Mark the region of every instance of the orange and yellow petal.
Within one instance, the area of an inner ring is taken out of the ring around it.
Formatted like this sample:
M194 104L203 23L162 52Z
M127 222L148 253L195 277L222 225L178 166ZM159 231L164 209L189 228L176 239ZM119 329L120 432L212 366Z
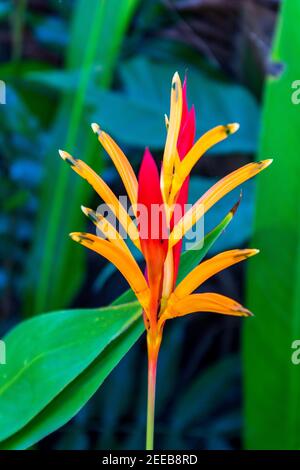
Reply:
M123 227L124 228L135 245L140 249L139 237L137 228L130 217L126 210L112 191L102 178L84 162L71 156L69 153L59 150L59 154L64 160L70 164L71 168L89 183L113 212L120 222Z
M94 123L93 122L92 127L93 131L98 135L98 139L101 144L104 148L112 160L122 180L132 205L135 206L137 202L137 198L138 184L136 176L131 165L129 161L123 152L113 139L105 132L101 130L98 124Z
M167 308L161 318L161 321L198 312L209 312L237 316L253 316L250 311L234 300L226 296L214 293L203 293L199 294L191 294L175 303L169 302Z
M150 292L145 278L138 265L132 255L125 252L125 251L106 240L101 239L93 234L76 232L70 234L70 237L75 241L83 245L99 254L115 265L125 278L137 297L143 308L147 311L148 309Z
M95 225L109 241L117 246L123 250L127 253L131 254L129 249L124 240L114 226L102 215L97 213L91 209L81 206L83 212Z
M168 199L172 182L173 172L175 161L178 157L177 146L178 137L181 123L182 109L182 87L180 78L177 72L173 75L171 91L170 110L170 116L168 122L168 126L167 137L164 151L161 178L161 186L163 197L166 202Z
M231 191L266 168L272 163L273 159L268 159L263 161L250 163L236 170L223 178L214 185L201 197L198 200L186 213L175 226L170 236L170 246L174 246L211 207L223 197Z
M192 169L205 152L212 147L225 139L230 135L236 132L239 128L239 124L233 123L234 124L222 125L218 126L210 130L200 137L177 167L172 186L171 200L175 200L176 195L180 189L182 185L185 180L189 175Z
M231 250L219 254L202 263L192 270L179 284L175 289L171 297L177 300L184 298L191 293L212 276L229 267L257 254L260 250L252 249L237 249Z

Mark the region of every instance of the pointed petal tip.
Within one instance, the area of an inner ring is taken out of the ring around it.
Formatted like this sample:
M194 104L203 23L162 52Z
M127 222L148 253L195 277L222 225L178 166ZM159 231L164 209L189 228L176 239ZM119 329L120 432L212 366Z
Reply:
M257 165L260 172L261 171L263 170L272 164L273 160L273 159L269 158L271 159L267 159L256 162Z
M96 225L99 223L99 220L95 212L91 209L84 206L81 206L81 209L84 214Z
M260 162L263 164L264 168L266 168L273 163L274 159L270 158L271 159L267 159Z
M176 71L173 76L172 81L172 91L176 92L175 93L176 101L178 98L178 91L181 90L181 82L180 77L178 72Z
M65 161L71 165L76 165L76 159L71 155L67 152L60 149L59 148L58 152L61 158Z
M95 134L99 134L100 132L100 126L96 123L92 123L91 126L92 129Z
M79 233L77 232L71 232L70 234L69 232L69 236L73 241L77 242L81 242L80 241Z
M233 255L234 258L238 258L240 260L249 258L253 256L254 256L260 252L260 250L256 249L249 249L245 248L247 249L242 249L232 250L237 252L234 254ZM226 253L225 251L224 253Z
M166 113L164 116L165 121L165 125L168 130L169 124L169 119Z
M260 250L258 249L250 249L249 251L248 249L248 253L247 257L251 257L256 255L260 253Z
M241 306L237 308L236 311L240 312L242 316L247 317L254 317L254 314L249 310L244 307Z
M234 205L230 211L230 212L232 216L232 218L235 214L241 202L242 196L242 190L240 193L240 196L238 200Z
M229 124L225 125L227 126L223 126L225 127L225 131L228 136L238 131L240 127L239 123L233 123Z
M250 317L254 317L255 316L252 312L248 310L245 316Z
M69 234L70 238L74 241L82 244L83 241L87 241L91 242L90 238L89 240L90 234L82 232L72 232L70 233Z
M175 71L174 76L173 74L172 82L174 82L180 80L180 77L178 71Z
M81 209L84 214L87 215L88 215L88 213L89 209L86 207L82 205L81 204Z

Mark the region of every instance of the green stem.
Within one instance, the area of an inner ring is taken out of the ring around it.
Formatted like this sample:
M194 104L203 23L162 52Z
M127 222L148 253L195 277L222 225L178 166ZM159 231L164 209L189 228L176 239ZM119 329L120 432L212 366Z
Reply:
M154 428L155 406L156 380L157 372L157 364L159 348L152 349L148 342L148 391L147 414L147 418L146 441L146 450L153 450L154 436Z

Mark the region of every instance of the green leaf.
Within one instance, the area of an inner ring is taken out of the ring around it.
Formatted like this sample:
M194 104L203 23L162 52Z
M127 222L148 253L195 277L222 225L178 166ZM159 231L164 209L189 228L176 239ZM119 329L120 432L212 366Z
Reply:
M245 437L245 447L252 449L300 449L300 368L292 363L292 342L300 338L300 263L299 252L300 234L299 217L300 169L299 146L300 112L297 102L299 98L299 85L293 88L294 81L300 77L300 64L299 59L300 41L299 28L300 2L283 1L272 57L273 61L282 63L282 73L275 77L269 76L267 81L264 104L262 138L259 158L274 157L274 162L270 169L257 179L257 207L254 236L252 244L262 252L249 263L247 283L248 297L247 304L256 316L251 322L246 322L244 334L245 414L246 418Z
M122 305L90 310L70 310L41 315L22 323L4 338L7 352L7 364L0 368L0 440L6 439L21 430L25 440L36 439L51 432L72 417L84 404L120 359L142 332L142 323L140 319L141 308L137 302ZM23 428L29 423L29 438Z
M193 269L199 264L226 228L231 221L237 208L236 204L231 210L219 224L200 241L195 243L190 249L186 251L181 255L179 268L178 272L177 283L180 283L187 275Z
M137 340L144 330L144 326L141 317L114 341L92 362L90 366L74 380L48 405L32 420L23 428L18 432L0 444L1 449L24 449L33 445L44 437L62 426L75 416L102 384L103 382L113 369Z

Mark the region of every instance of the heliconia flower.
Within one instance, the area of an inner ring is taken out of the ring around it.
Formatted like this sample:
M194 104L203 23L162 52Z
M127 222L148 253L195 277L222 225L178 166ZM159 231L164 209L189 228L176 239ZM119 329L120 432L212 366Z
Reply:
M270 165L272 159L250 163L224 177L199 198L189 210L184 212L187 201L190 172L206 151L238 130L238 124L220 125L207 132L195 142L195 131L196 127L194 107L188 108L186 92L187 88L186 79L182 87L179 75L175 73L172 81L170 115L165 118L167 130L166 140L160 173L148 147L145 151L137 179L129 161L114 140L96 124L92 124L92 129L97 135L100 142L112 160L121 178L131 204L136 223L103 179L81 160L76 159L66 152L59 150L61 157L69 163L72 169L85 179L95 190L103 201L108 205L134 245L142 252L146 263L146 269L143 273L125 241L118 231L106 218L87 208L82 208L83 212L91 219L104 237L86 233L70 233L71 238L105 257L117 267L130 285L142 307L147 337L149 367L148 372L148 407L147 448L153 447L154 406L157 359L165 323L169 319L197 312L209 312L237 316L251 316L250 312L237 302L225 296L214 293L194 293L206 280L223 270L258 253L256 249L238 249L227 251L199 264L180 282L176 283L182 246L182 238L205 213L225 195ZM159 215L152 213L153 207L160 208ZM181 213L174 210L175 204L181 209ZM142 213L141 208L146 209L146 216Z

